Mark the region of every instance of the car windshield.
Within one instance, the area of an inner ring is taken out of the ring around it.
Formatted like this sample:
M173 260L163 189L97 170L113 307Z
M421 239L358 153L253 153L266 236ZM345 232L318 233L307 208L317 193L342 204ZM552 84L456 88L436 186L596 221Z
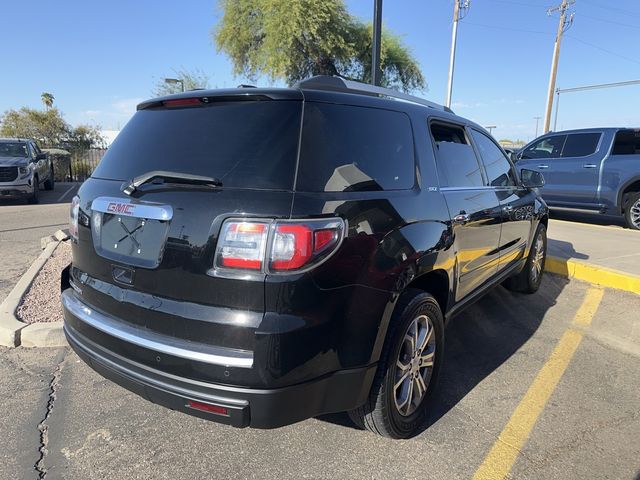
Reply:
M5 157L27 157L28 155L27 145L25 143L17 142L0 142L0 156Z

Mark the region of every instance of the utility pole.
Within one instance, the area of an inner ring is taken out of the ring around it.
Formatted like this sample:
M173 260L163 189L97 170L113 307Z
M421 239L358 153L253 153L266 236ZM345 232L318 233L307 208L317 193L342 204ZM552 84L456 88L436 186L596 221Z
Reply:
M458 22L465 17L470 6L470 0L454 0L454 11L453 18L452 37L448 78L448 85L445 105L450 108L451 104L453 81L455 58L457 38L457 32Z
M555 87L560 48L563 33L573 24L574 12L567 16L569 7L575 3L575 0L562 0L562 5L548 9L547 14L550 15L556 11L560 11L560 16L555 43L550 76L544 125L544 133L548 133L550 129L551 114L553 103L553 96L555 92Z
M538 132L539 120L542 118L539 116L535 116L537 117L532 117L536 120L536 124L535 137L536 139L538 136Z
M382 0L374 0L374 17L373 28L372 51L372 69L371 76L373 85L378 86L381 84L382 73L380 64L381 46L382 13Z

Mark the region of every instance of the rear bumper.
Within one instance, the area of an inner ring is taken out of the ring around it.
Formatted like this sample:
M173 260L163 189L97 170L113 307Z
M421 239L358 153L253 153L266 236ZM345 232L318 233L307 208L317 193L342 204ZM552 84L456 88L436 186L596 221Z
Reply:
M376 366L343 370L302 383L281 388L267 389L250 388L210 383L170 374L133 361L111 351L82 334L73 326L83 321L77 311L73 312L64 307L65 322L64 331L70 345L85 362L100 374L129 390L154 403L202 418L238 427L273 428L286 425L325 413L344 411L357 407L365 402L375 374ZM205 412L191 408L187 405L189 400L215 405L226 409L227 415ZM136 344L132 343L131 348L136 349Z

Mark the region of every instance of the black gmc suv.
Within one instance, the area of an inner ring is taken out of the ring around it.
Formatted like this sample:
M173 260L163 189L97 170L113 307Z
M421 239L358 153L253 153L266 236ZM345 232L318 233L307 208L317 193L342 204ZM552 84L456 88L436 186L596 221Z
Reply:
M62 295L67 339L76 352L99 373L151 401L192 415L240 427L274 428L328 412L348 411L356 424L388 437L405 438L420 432L442 363L445 322L496 284L531 293L539 288L545 260L548 211L535 189L543 184L539 172L516 171L499 146L481 127L453 114L450 110L418 98L333 77L314 77L288 89L245 88L188 92L143 102L72 203L73 263L62 274Z

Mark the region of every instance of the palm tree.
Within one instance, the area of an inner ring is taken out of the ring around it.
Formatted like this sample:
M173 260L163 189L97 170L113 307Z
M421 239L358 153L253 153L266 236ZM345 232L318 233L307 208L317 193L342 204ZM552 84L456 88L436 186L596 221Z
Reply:
M41 95L41 99L47 111L53 106L54 98L54 97L51 93L43 92Z

